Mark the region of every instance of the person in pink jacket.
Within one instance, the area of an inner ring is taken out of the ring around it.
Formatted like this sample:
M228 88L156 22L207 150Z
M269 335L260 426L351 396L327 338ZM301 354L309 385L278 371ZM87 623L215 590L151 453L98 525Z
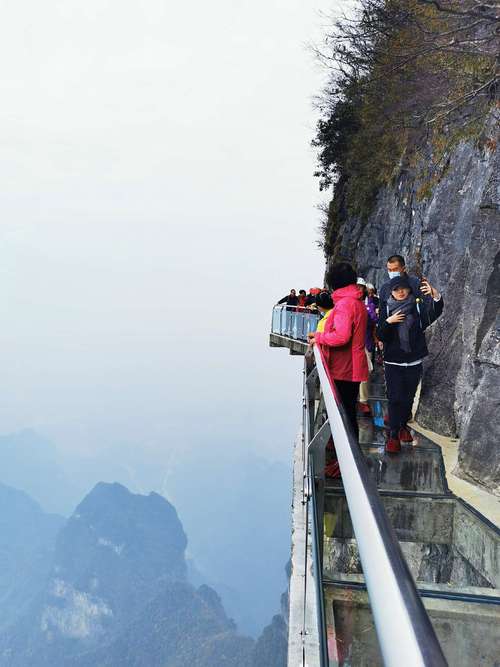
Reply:
M334 381L355 435L358 439L359 433L356 415L356 408L360 383L368 380L369 374L365 348L365 340L368 315L359 289L356 284L357 275L350 264L344 262L332 266L326 276L327 283L333 291L332 295L334 307L326 323L324 333L308 333L309 344L321 344L330 378Z

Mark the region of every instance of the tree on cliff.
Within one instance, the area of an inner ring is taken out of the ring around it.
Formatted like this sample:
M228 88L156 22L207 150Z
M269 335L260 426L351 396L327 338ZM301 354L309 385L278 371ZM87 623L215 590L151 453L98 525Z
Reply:
M334 80L363 86L375 81L382 83L395 78L406 85L410 82L418 85L415 92L427 99L432 97L426 92L431 84L433 94L440 86L440 101L433 101L427 106L416 104L416 112L410 120L433 122L479 96L489 98L496 93L499 79L498 44L498 32L500 24L500 4L479 3L475 0L398 0L361 0L359 12L352 17L345 16L334 21L333 27L326 37L326 50L317 50L319 58L332 70Z
M499 84L498 33L500 22L500 7L498 3L481 3L476 0L360 0L358 10L354 15L334 19L323 46L315 49L319 60L329 69L329 81L319 101L321 115L313 145L318 149L318 175L321 190L337 182L342 185L342 204L350 214L368 215L379 187L389 182L399 168L416 163L424 139L432 145L432 161L438 171L445 168L448 148L462 138L474 138L483 118L496 98Z

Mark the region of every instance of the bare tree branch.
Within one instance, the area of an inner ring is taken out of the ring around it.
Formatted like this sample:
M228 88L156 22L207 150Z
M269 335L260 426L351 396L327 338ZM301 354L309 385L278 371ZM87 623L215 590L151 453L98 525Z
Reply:
M500 16L498 15L498 5L494 5L485 3L476 3L477 10L459 10L449 6L445 7L439 0L418 0L421 4L432 5L439 11L450 15L464 17L473 17L486 19L490 21L496 22L500 21ZM493 13L487 14L479 10L483 8L486 9L490 9L497 12L496 14Z

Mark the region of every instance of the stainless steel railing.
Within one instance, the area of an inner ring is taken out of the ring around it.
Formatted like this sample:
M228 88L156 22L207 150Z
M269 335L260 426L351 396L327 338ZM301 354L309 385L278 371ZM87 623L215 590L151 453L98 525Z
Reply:
M441 667L447 664L439 643L400 548L398 541L382 505L376 488L369 476L365 460L353 433L334 384L330 380L321 349L314 345L314 360L306 357L304 391L304 481L303 488L304 502L312 502L314 510L312 536L317 546L312 551L316 576L315 586L322 591L321 571L324 489L325 446L331 434L334 442L351 519L356 538L380 647L384 662L389 667ZM317 606L318 624L320 631L319 654L309 660L322 666L327 664L325 623L321 599ZM306 561L306 580L308 568Z

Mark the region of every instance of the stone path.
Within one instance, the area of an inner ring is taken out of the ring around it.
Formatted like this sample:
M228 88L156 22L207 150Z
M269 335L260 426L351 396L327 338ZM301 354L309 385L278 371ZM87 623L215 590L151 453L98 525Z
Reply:
M500 527L500 498L499 498L484 488L469 482L455 475L454 471L457 465L459 441L448 437L443 436L422 427L416 422L410 422L410 427L420 433L433 442L440 446L442 453L446 471L447 482L450 489L454 494L462 498L476 509L494 524Z

